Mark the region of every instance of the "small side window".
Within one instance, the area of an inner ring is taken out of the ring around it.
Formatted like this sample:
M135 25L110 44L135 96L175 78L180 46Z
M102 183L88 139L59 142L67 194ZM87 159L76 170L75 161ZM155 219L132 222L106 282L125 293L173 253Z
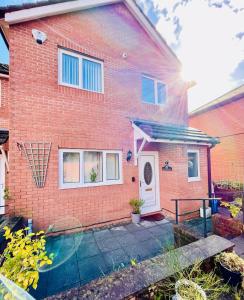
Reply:
M188 181L196 181L200 180L200 170L199 155L199 151L197 150L189 150L188 153Z
M164 104L166 102L167 96L166 90L166 86L163 82L151 77L149 77L145 75L143 75L142 78L142 101L146 103L158 105Z

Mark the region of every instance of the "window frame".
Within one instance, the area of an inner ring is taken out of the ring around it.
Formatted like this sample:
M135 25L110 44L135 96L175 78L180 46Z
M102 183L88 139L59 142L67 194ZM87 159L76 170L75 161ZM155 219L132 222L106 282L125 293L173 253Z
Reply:
M98 59L92 58L88 56L75 52L75 51L58 48L58 84L64 86L80 89L86 91L95 93L104 94L104 62ZM83 88L83 69L82 65L83 59L85 59L93 62L98 63L101 65L101 86L102 90L100 91L95 91ZM62 63L62 55L65 54L78 58L78 74L79 76L78 85L70 84L62 81L62 68L63 70Z
M118 150L110 150L88 149L71 149L66 148L62 149L59 149L59 170L58 174L59 178L59 188L61 189L78 188L87 187L102 186L119 184L123 184L122 160L122 151ZM102 154L102 165L103 181L99 182L85 183L84 178L84 152L101 152ZM79 153L80 155L80 182L76 183L64 183L63 180L63 153L65 153L66 152ZM119 156L119 179L113 180L107 180L106 173L106 155L107 153L111 153L118 154Z
M201 180L200 171L200 151L195 149L191 149L187 150L187 172L188 182L192 182L199 181ZM196 153L197 155L197 162L198 172L198 176L196 177L189 177L188 170L188 164L189 160L188 155L190 153Z
M166 83L161 80L158 79L152 76L146 75L147 74L142 74L141 77L141 95L142 102L145 104L153 105L157 105L162 106L166 104L167 103L168 95L168 91ZM144 101L143 96L143 94L142 89L143 91L142 83L142 79L143 77L146 78L153 80L154 84L154 88L155 102L153 103L148 102ZM166 98L164 103L158 103L158 83L160 83L164 85L165 86L165 90Z

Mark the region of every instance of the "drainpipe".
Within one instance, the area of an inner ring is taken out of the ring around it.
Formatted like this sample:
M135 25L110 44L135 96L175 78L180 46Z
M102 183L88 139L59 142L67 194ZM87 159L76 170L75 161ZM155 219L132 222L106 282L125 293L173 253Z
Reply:
M208 180L208 197L211 198L212 196L212 183L211 166L211 151L210 153L211 149L215 146L213 145L211 145L211 146L207 148L207 164Z

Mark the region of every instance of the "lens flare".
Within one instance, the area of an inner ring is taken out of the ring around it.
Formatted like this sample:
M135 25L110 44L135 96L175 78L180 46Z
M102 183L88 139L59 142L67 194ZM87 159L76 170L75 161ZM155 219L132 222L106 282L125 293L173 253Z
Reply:
M52 260L53 261L51 265L46 265L39 268L39 272L47 272L56 268L63 264L68 260L75 254L79 247L83 238L82 226L78 219L71 217L65 217L65 218L55 221L55 223L51 224L46 232L47 239L46 242L46 247L47 255L51 256Z

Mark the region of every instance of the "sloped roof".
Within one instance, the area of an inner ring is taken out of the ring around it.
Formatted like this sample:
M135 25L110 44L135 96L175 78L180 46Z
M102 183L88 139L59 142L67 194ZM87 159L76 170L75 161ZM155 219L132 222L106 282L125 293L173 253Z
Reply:
M28 21L45 17L67 13L91 8L110 4L123 2L131 13L137 20L158 47L167 51L174 59L177 64L181 64L179 60L175 54L144 13L135 0L42 0L32 3L24 4L16 6L0 7L0 17L5 15L5 22L8 24L14 24Z
M8 75L9 73L9 66L6 64L4 64L0 63L0 74Z
M178 142L202 144L210 144L214 145L220 142L218 139L210 136L199 130L194 128L176 125L172 125L154 122L142 120L134 120L133 123L148 136L150 137L152 141L158 141L162 140L167 141L174 141Z
M194 116L205 112L216 108L227 104L231 102L236 101L242 98L244 98L244 84L230 91L219 97L204 105L193 111L188 115L193 116Z

